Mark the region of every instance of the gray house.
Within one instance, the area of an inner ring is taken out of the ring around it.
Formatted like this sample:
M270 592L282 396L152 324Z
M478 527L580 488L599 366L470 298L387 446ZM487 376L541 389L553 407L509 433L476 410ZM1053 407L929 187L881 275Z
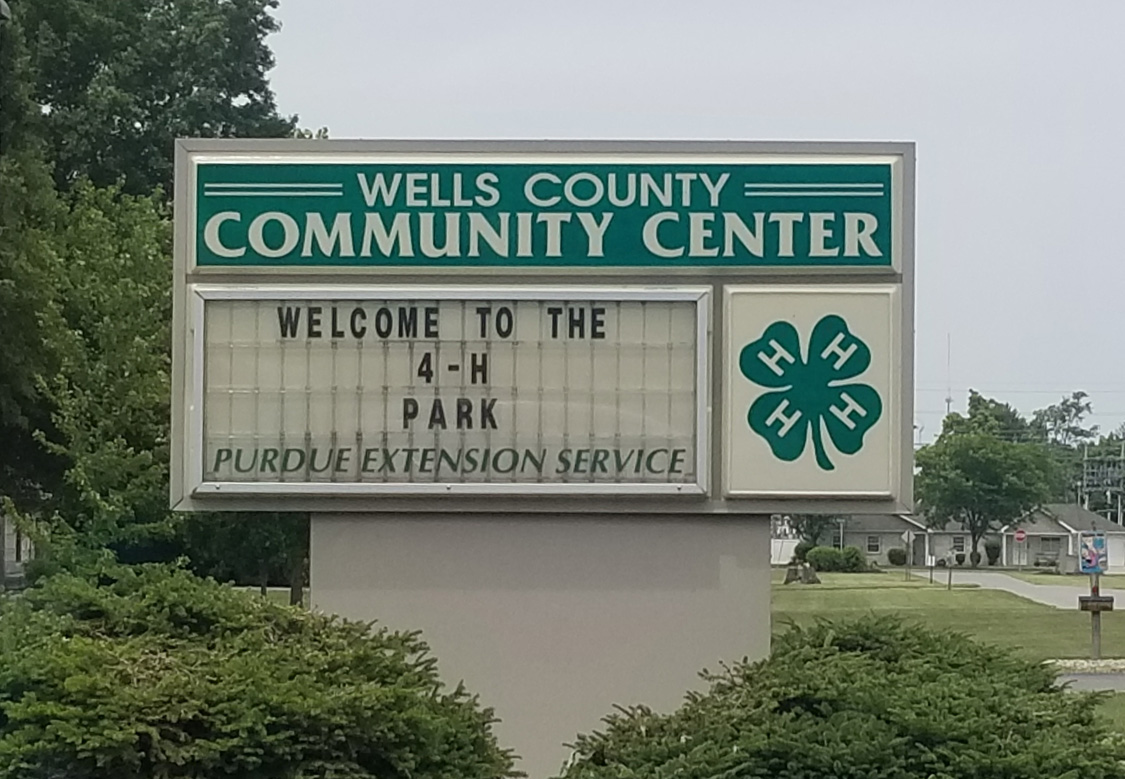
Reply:
M1108 570L1115 573L1125 572L1125 528L1077 504L1047 504L1002 528L1002 559L1006 565L1033 567L1057 567L1061 573L1079 573L1078 556L1080 533L1093 531L1105 534ZM1024 541L1016 541L1016 533L1022 529Z
M856 546L866 554L868 561L884 567L890 565L887 554L892 547L912 551L908 559L911 565L924 565L926 529L922 523L907 515L865 515L861 514L844 517L833 538L834 546Z
M31 559L33 552L32 540L22 533L12 521L0 514L0 589L17 589L23 586L24 578L24 565Z
M957 523L951 522L945 529L937 528L929 530L927 555L933 556L937 560L956 561L958 554L965 554L965 565L970 565L970 555L972 551L972 535ZM985 547L990 542L1001 543L1000 537L995 534L987 534L979 541L978 550L981 555L981 565L985 567L988 563ZM1003 556L999 559L1002 563Z

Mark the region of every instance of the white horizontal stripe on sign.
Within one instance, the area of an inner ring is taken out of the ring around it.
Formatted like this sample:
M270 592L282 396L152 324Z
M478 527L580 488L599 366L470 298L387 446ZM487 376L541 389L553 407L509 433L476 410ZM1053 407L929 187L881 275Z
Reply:
M882 196L884 192L856 191L813 191L789 192L773 190L757 192L753 191L746 191L745 196L752 197L841 197Z
M827 182L823 183L749 183L743 186L747 189L806 189L811 188L834 189L883 189L883 184L877 182L869 183L842 183Z
M343 191L332 192L314 191L284 191L260 190L258 191L204 191L204 197L263 197L267 196L290 197L343 197Z
M204 189L251 189L255 188L270 189L342 189L343 185L339 183L285 183L277 182L255 183L228 183L204 183Z

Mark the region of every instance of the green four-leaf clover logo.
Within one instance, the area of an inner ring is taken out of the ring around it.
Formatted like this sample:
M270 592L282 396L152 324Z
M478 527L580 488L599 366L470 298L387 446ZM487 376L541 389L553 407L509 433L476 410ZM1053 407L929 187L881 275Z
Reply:
M807 354L803 358L800 337L794 326L787 321L778 321L768 326L762 336L742 349L739 361L741 373L753 383L774 390L757 398L751 406L747 417L750 428L765 439L776 457L785 461L796 461L804 451L811 433L816 462L823 471L835 469L823 442L825 432L837 451L852 456L862 448L864 436L881 417L882 401L876 389L861 383L844 383L859 376L870 366L871 354L867 344L850 332L844 319L836 315L828 315L819 320L813 329Z

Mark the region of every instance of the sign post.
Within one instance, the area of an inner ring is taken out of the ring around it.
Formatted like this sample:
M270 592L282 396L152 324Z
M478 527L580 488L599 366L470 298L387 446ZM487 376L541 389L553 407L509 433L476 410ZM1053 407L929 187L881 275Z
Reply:
M1079 555L1080 571L1090 576L1090 595L1086 597L1080 596L1080 609L1091 612L1092 646L1092 658L1096 660L1101 657L1101 612L1113 610L1114 600L1113 596L1102 596L1100 592L1100 576L1108 566L1106 539L1104 533L1090 532L1081 532L1079 538Z
M1019 570L1022 571L1025 563L1027 549L1026 545L1027 535L1025 530L1021 528L1016 530L1014 534L1014 539L1016 543L1016 553L1018 561Z
M171 506L181 511L308 511L312 517L312 602L322 610L424 631L447 672L480 692L503 720L500 730L536 776L555 772L562 743L621 700L674 707L700 667L769 650L769 515L784 513L903 513L913 509L914 144L182 140L176 145ZM634 674L637 646L659 647Z

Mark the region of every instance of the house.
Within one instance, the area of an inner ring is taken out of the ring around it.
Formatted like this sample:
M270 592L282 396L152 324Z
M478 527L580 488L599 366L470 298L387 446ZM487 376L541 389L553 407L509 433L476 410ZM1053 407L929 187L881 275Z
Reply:
M972 548L972 534L957 522L951 522L944 528L934 528L929 531L927 555L931 555L937 560L942 560L955 563L959 554L964 554L965 565L969 565ZM1001 539L999 535L992 533L983 536L978 545L978 550L981 555L981 565L985 567L988 563L986 547L990 542L1001 544Z
M1080 533L1092 531L1106 534L1108 572L1125 573L1125 528L1077 504L1048 504L1025 515L1018 520L1002 528L1002 558L1007 566L1056 566L1061 573L1079 573L1078 553ZM1023 530L1025 538L1021 543L1014 540L1017 530Z
M26 536L12 521L0 514L0 589L18 589L22 587L24 582L24 565L31 559L33 550L31 539Z
M926 528L920 521L905 515L874 515L858 514L844 517L832 540L835 546L855 546L866 554L868 561L884 567L890 565L887 554L891 548L912 549L913 553L908 559L911 564L921 566L925 562Z

